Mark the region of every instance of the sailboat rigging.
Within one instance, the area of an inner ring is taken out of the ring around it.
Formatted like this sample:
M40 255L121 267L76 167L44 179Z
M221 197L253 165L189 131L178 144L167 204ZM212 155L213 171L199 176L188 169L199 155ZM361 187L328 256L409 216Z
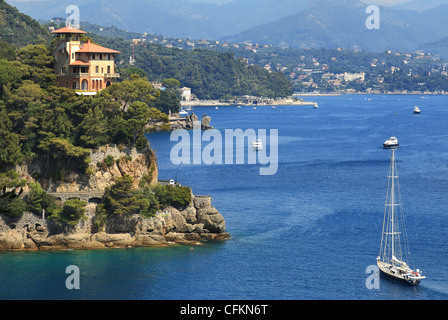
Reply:
M386 199L381 242L380 249L380 253L377 259L377 264L382 274L390 278L413 285L418 285L420 281L426 278L419 269L413 270L408 266L409 258L409 251L407 243L406 230L404 216L402 211L395 154L395 148L392 148L389 174L389 184Z

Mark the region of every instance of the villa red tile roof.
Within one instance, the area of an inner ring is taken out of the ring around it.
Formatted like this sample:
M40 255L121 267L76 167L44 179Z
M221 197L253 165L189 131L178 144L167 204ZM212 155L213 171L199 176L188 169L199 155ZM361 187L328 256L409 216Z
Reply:
M89 38L88 42L81 45L79 50L75 52L80 53L113 53L118 54L122 52L118 51L104 47L91 43Z
M85 62L81 60L78 60L74 61L74 62L69 65L71 66L88 66L89 64L89 62Z
M70 26L68 26L51 32L53 34L86 34L87 32L74 28Z

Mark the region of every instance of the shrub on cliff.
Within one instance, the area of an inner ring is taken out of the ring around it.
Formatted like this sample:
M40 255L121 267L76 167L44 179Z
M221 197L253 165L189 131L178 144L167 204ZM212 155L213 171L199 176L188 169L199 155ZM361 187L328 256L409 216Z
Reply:
M24 190L21 188L25 185L26 181L18 178L18 173L13 170L10 170L4 173L0 173L0 213L4 214L11 217L20 217L26 209L26 205L23 201L19 196L22 190ZM17 192L20 189L21 191Z
M16 197L11 193L2 192L0 196L0 213L7 215L5 216L14 217L21 217L23 213L26 209L26 205L20 197ZM13 196L8 196L11 195Z
M97 221L101 224L107 216L120 215L124 215L141 214L145 216L152 216L156 213L156 209L158 204L154 196L149 195L147 191L133 188L133 177L127 175L116 179L114 185L105 189L105 202L97 206Z
M27 202L27 209L32 212L36 214L41 215L43 210L47 211L45 216L50 217L54 215L57 216L62 209L60 205L57 202L55 198L44 191L39 183L40 182L31 182L29 185L30 191L29 196Z
M77 224L80 220L85 218L84 214L85 212L85 207L87 203L78 199L70 199L66 201L65 202L59 218L64 222L68 223L68 224L73 226Z
M152 188L156 198L162 208L169 206L172 206L176 208L183 208L187 206L191 201L191 189L188 187L175 186L167 185L163 186L159 184Z

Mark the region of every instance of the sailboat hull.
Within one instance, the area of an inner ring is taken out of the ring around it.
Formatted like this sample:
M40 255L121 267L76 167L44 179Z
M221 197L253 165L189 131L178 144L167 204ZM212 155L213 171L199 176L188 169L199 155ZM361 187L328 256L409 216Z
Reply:
M378 260L377 264L381 272L381 274L388 278L388 279L414 286L419 285L420 281L426 277L419 276L421 277L419 277L402 275L403 274L393 273L390 268L391 266L392 265L379 261Z

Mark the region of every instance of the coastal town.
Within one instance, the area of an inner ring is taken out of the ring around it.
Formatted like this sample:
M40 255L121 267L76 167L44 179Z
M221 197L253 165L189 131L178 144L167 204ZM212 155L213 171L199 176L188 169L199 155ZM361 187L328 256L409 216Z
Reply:
M247 65L257 65L271 72L282 72L293 84L294 92L321 94L329 93L340 94L352 94L357 93L366 94L444 94L448 93L444 88L427 86L428 78L434 77L448 82L448 61L443 59L428 52L419 51L406 53L388 50L380 53L368 53L357 49L339 48L330 50L308 48L296 49L285 47L276 48L271 45L248 42L240 43L232 43L202 39L196 40L170 37L158 35L142 34L140 38L132 39L133 46L143 46L147 44L157 44L169 48L175 48L183 50L205 49L226 52L232 52L245 61ZM415 85L400 85L392 86L387 84L390 78L397 79L407 83L415 83Z
M88 24L85 30L91 33L123 38L129 41L132 52L129 56L119 58L117 62L119 66L129 65L138 67L138 52L143 49L154 45L168 49L190 51L201 49L222 52L230 52L247 65L256 65L272 73L283 73L292 84L294 93L303 95L342 94L448 94L448 61L442 57L420 50L413 52L399 52L390 50L382 52L366 52L356 47L327 49L306 47L298 49L285 46L276 47L270 44L254 43L249 41L238 43L206 39L189 39L146 33L129 32L115 28ZM54 31L55 25L62 22L62 18L53 18L48 25L50 32Z

